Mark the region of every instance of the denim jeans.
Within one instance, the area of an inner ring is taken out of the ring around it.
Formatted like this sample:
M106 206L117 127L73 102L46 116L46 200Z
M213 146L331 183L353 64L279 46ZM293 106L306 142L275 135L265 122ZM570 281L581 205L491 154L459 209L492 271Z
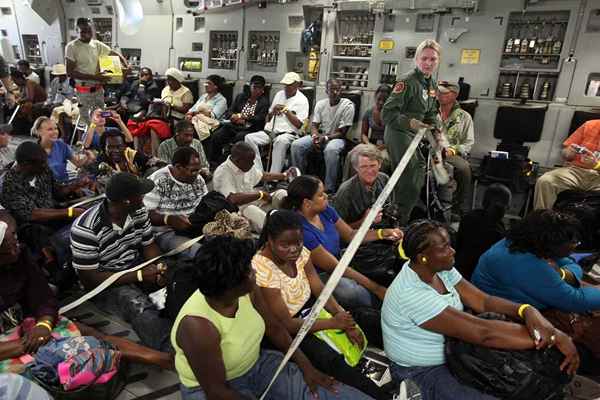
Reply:
M262 350L259 358L255 365L244 375L227 382L228 387L242 395L243 400L258 400L268 385L283 357L281 353L269 350ZM281 400L285 399L296 400L310 400L314 398L304 380L303 374L295 363L287 363L265 398L269 400ZM320 400L340 399L349 400L366 400L372 398L357 390L339 383L336 387L338 394L329 392L323 388L319 387L317 392ZM181 384L181 394L183 400L204 400L208 398L201 387L188 388Z
M392 378L398 383L406 379L411 379L417 384L421 392L421 400L493 400L497 398L485 394L471 387L462 384L456 380L449 370L446 365L442 365L429 367L403 367L392 362L390 366Z
M379 299L365 288L355 281L346 277L342 277L334 290L333 295L337 302L345 308L351 310L356 308L367 307L378 309L380 309L382 304ZM322 272L319 274L324 284L325 284L329 278L330 274L326 272Z
M169 229L169 231L157 233L155 235L155 239L157 244L162 252L165 253L170 251L174 249L180 245L190 240L190 237L178 235L175 231ZM197 250L201 247L199 243L195 243L187 249L177 255L180 258L192 259L195 257Z
M127 284L119 286L110 287L94 298L93 302L102 310L108 313L114 314L131 324L134 330L141 340L144 345L157 350L172 353L173 349L170 342L170 334L172 323L169 319L161 317L159 312L149 298L147 294L134 284Z
M323 149L326 168L325 187L327 191L334 192L336 191L337 185L338 171L340 166L340 156L345 146L345 139L332 139L326 143L324 150ZM312 137L308 135L294 141L291 146L291 153L292 165L298 167L302 172L306 171L306 156L313 146Z

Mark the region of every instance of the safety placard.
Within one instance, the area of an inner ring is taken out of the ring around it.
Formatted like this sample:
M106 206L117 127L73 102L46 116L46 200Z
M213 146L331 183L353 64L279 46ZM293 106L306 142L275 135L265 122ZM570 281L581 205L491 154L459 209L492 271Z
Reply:
M461 64L479 64L480 58L480 49L462 49L461 54Z

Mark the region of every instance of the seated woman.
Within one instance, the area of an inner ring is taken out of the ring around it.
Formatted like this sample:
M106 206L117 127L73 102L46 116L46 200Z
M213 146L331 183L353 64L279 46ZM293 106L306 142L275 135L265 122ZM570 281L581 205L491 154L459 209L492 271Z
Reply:
M196 280L198 288L182 307L175 321L171 334L171 341L175 350L175 366L181 382L181 393L184 400L259 398L268 385L283 357L279 352L261 349L260 345L265 334L274 345L283 351L287 350L292 340L288 332L271 312L256 285L251 262L255 249L252 241L222 236L209 239L196 256L195 262L198 266ZM287 363L265 398L276 400L284 399L307 400L318 396L321 400L334 399L369 399L369 397L354 389L341 384L336 386L334 379L316 370L301 351L297 350L292 357L295 363Z
M12 372L21 373L34 358L30 357L42 346L54 338L78 336L82 334L101 338L114 344L122 351L123 356L133 361L158 365L167 368L172 368L172 355L155 351L122 338L105 335L82 324L76 324L64 317L58 315L58 302L46 280L27 248L17 241L15 220L5 211L0 211L0 373Z
M600 343L598 339L600 319L596 316L586 314L600 311L600 288L582 281L583 270L569 255L574 252L579 242L579 222L572 217L552 210L536 210L529 214L508 231L507 236L482 255L474 272L472 281L479 288L491 294L517 302L528 303L543 311L547 317L579 343L590 349L596 358L600 360Z
M190 118L198 114L202 114L216 120L220 120L227 110L227 99L220 93L223 91L225 83L225 79L218 75L209 75L206 79L205 86L205 92L187 112L186 117Z
M75 155L69 145L59 139L59 131L56 123L48 117L43 116L35 119L32 129L32 135L38 137L38 142L46 152L48 156L47 161L55 179L59 182L67 182L69 178L67 171L67 162L70 161L77 167L82 167L91 163L96 159L92 152L85 152L81 154Z
M303 233L301 217L297 213L286 210L272 210L268 215L259 242L259 250L252 260L252 265L256 273L256 281L272 313L287 329L290 335L295 336L303 323L302 312L308 312L312 305L310 299L319 297L323 288L323 284L310 259L310 251L303 246ZM343 355L334 350L326 343L313 335L308 335L302 342L300 347L314 365L320 370L330 374L341 382L354 387L377 399L390 399L390 394L380 388L371 380L362 374L359 367L350 367L346 362ZM328 329L338 329L344 331L352 342L363 345L363 337L356 328L356 324L351 315L342 308L331 296L324 308L334 317L328 320L318 319L309 332L316 332Z
M378 149L382 154L384 160L383 167L384 172L388 172L390 169L389 158L384 142L384 134L385 126L381 116L383 106L391 93L391 87L385 84L379 86L375 93L375 103L373 107L366 111L362 119L361 134L361 141L366 144L370 143L376 145Z
M464 215L460 223L456 240L456 267L463 277L470 281L474 270L479 260L480 256L496 243L505 237L506 231L503 219L511 201L512 194L509 188L502 184L498 183L494 183L486 189L483 199L483 208L474 210Z
M340 255L340 239L350 243L357 231L349 226L345 221L341 219L335 209L329 206L323 183L316 177L305 175L293 179L288 188L288 195L284 201L284 207L299 212L302 217L304 244L311 252L311 261L320 270L322 278L327 279L329 275L337 266ZM348 266L334 293L335 297L346 308L368 307L379 308L386 292L386 288L376 283ZM364 242L373 241L383 239L396 241L402 239L402 232L398 229L371 229L365 237Z
M104 111L101 109L95 109L92 114L92 121L89 125L84 137L81 138L84 149L91 149L97 151L101 151L101 138L107 128L106 124L108 119L116 123L121 132L123 133L126 143L133 143L133 136L117 112L111 110L109 111ZM109 114L111 116L103 117L103 113Z
M224 146L230 143L235 143L239 141L243 141L246 135L253 132L261 131L264 127L269 108L269 99L265 94L264 89L266 82L264 78L259 75L254 75L250 81L250 90L241 92L235 99L233 104L224 116L230 119L230 123L222 123L221 126L211 133L211 154L208 155L211 162L218 165L225 161Z
M579 356L571 338L552 326L534 307L527 304L520 305L482 292L467 281L453 268L455 252L450 245L448 233L438 221L419 220L408 227L403 240L404 252L409 259L388 290L382 309L382 326L385 352L392 362L391 369L393 379L399 382L410 377L420 387L422 400L469 400L494 398L460 383L451 373L446 365L444 350L445 336L488 347L514 350L540 348L555 345L566 356L560 368L571 374L575 373L579 364ZM525 325L509 322L482 319L462 311L467 307L476 313L491 312L503 314L515 320L523 319ZM536 332L540 339L536 339Z

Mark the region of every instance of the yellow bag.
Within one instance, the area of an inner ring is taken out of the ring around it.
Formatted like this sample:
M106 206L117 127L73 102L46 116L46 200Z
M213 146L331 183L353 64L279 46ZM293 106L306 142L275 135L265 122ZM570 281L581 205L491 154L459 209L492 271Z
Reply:
M121 62L118 56L99 56L99 66L100 72L105 75L110 77L110 81L107 83L116 84L121 84L123 81L123 74Z

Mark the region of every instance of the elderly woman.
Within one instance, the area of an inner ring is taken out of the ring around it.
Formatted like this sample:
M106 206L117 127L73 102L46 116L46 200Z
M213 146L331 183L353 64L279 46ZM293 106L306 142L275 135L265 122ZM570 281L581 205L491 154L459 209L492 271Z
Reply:
M171 115L177 119L182 119L190 109L193 103L193 95L190 89L182 84L185 79L182 72L175 68L168 68L165 73L167 85L163 89L161 95L161 100L171 106Z
M264 335L280 350L287 351L292 340L286 329L271 312L256 284L251 262L255 249L252 241L223 236L210 239L196 255L197 275L195 280L198 288L182 307L173 325L171 340L176 352L175 364L181 383L181 392L183 400L228 399L258 399L268 385L283 357L281 353L260 348ZM274 400L285 399L307 400L317 398L323 400L334 399L365 400L371 398L352 388L335 383L334 379L316 370L301 351L297 350L292 357L294 363L287 363L265 398Z
M535 307L528 304L519 304L486 294L465 280L453 266L455 253L450 244L448 233L441 223L435 221L421 220L410 225L405 234L403 245L405 253L409 259L388 290L382 309L382 326L385 351L392 362L391 369L393 379L399 382L410 377L420 387L422 400L485 400L493 398L459 382L448 370L444 350L445 336L487 347L513 350L540 349L554 344L565 356L560 369L575 374L579 364L579 356L571 339L548 322ZM506 315L514 320L523 320L524 324L479 318L463 310L470 307L475 313L492 312Z
M572 336L574 340L592 351L596 359L600 359L600 343L598 339L600 324L600 288L589 284L582 280L583 272L581 268L569 255L574 252L579 242L579 222L572 217L552 210L536 210L528 215L507 232L507 236L482 255L473 274L472 281L477 287L491 294L517 302L530 304L543 311L545 315Z
M382 110L382 117L385 127L384 142L390 158L391 168L395 169L408 147L418 129L432 125L439 125L437 114L438 110L436 95L437 90L436 83L432 76L438 66L442 47L435 41L429 39L422 42L416 49L415 58L416 68L400 79L395 85L390 96L385 103ZM393 195L393 201L399 205L403 224L408 223L412 211L417 202L424 183L425 171L425 160L422 154L418 151L415 152L395 188Z

